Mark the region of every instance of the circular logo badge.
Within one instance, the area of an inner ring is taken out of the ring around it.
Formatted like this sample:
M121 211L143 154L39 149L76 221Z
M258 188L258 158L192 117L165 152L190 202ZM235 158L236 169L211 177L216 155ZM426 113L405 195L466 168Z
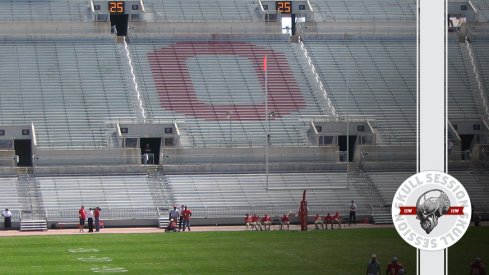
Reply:
M470 225L471 215L471 206L470 199L466 190L458 180L451 176L445 173L437 171L425 171L414 175L404 181L395 194L392 204L392 217L396 230L405 241L412 246L422 250L441 250L449 247L457 242L464 234Z

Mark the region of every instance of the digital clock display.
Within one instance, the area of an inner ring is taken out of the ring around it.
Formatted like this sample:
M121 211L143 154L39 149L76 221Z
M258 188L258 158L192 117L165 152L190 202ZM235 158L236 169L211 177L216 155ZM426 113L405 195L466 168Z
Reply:
M279 1L277 2L276 3L276 8L277 12L281 13L290 14L292 9L291 2L292 1Z
M109 1L108 4L109 13L114 14L124 14L125 10L124 1Z

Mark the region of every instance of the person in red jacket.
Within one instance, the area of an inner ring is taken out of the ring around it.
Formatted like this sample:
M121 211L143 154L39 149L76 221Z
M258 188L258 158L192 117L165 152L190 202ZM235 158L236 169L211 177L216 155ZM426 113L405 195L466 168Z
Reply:
M334 216L333 217L333 221L332 219L333 224L338 224L338 227L341 229L342 218L340 214L338 213L340 212L336 212ZM332 227L333 229L333 226Z
M315 227L318 231L320 226L324 231L324 222L320 216L319 214L316 214L315 218L314 216L314 221Z
M397 257L393 257L391 263L390 262L387 266L386 275L400 275L404 274L403 264L399 263Z
M249 230L254 228L252 218L252 217L248 215L250 214L246 214L244 221L246 226L246 229Z
M189 232L190 230L190 218L192 215L192 213L190 209L189 210L187 206L185 206L183 212L182 211L183 221L183 232L187 226Z
M255 230L259 231L262 231L262 226L260 222L260 217L255 214L253 214L252 219L252 223L255 229Z
M166 228L165 227L165 232L177 232L177 224L175 220L174 219L170 219L170 220Z
M486 275L486 270L485 266L482 262L480 258L476 258L470 265L470 270L469 275Z
M280 230L282 230L284 225L288 226L287 227L287 230L289 230L290 223L288 215L284 214L282 218L281 217L281 221Z
M325 226L327 230L328 223L329 224L331 224L331 229L333 229L333 217L329 214L331 213L327 213L327 216L324 217L324 221L326 226Z
M79 210L79 224L78 229L79 227L79 232L84 232L84 226L86 217L86 213L83 204Z
M271 227L271 219L268 214L264 214L266 215L262 218L262 223L264 227L264 230L266 230L270 231ZM268 230L267 228L268 225Z

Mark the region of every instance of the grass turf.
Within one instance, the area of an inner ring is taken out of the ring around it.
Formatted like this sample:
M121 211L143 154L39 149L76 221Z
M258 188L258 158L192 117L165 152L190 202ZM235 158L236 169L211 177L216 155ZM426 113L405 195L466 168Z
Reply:
M469 274L469 265L476 257L480 257L487 267L489 263L489 227L469 227L466 233L459 242L448 249L448 268L449 274L457 275L458 274Z
M372 253L376 253L381 263L383 275L387 263L392 256L397 256L411 274L416 274L416 251L404 242L393 229L379 229L356 229L300 232L290 231L254 232L207 232L144 234L91 234L48 236L0 237L0 258L2 265L1 274L32 274L36 273L55 274L88 274L97 271L106 273L125 270L130 274L243 274L247 273L272 274L330 274L334 275L365 274L365 267ZM468 274L468 265L477 256L487 262L489 258L488 228L470 228L462 240L448 250L449 260L448 268L449 274ZM69 249L97 249L97 252L72 253ZM98 259L110 260L110 262L93 262Z
M226 274L237 273L284 274L364 274L367 263L372 253L376 253L380 261L384 273L387 262L393 256L397 256L411 274L415 274L415 250L400 239L394 229L352 229L302 232L286 231L258 232L209 232L142 234L109 234L12 237L0 238L2 271L9 274L18 273L75 274L92 273L94 268L103 271L109 268L122 268L133 274ZM73 253L68 251L77 248L97 249L99 252ZM110 262L95 262L89 257L110 259Z

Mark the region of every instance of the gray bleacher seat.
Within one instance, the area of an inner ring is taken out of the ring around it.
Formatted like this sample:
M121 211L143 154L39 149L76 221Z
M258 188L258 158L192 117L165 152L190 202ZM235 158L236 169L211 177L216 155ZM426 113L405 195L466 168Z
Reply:
M325 21L388 21L415 20L416 16L416 1L412 0L347 0L330 0L326 1L320 0L314 0L316 1L311 1L318 9Z
M144 175L127 175L123 176L67 176L45 177L36 177L40 185L43 198L43 207L48 210L69 209L77 209L83 204L86 208L99 206L103 209L120 208L152 208L156 207L153 201L148 185L148 178Z
M448 101L448 112L450 120L461 120L480 119L480 116L473 90L475 90L470 81L469 75L473 73L469 58L464 56L461 47L465 47L465 43L450 41L448 44Z
M144 2L149 11L154 13L155 20L162 22L197 22L236 21L253 21L254 18L249 5L257 6L253 1L233 0L158 0L148 0Z
M124 75L124 68L119 57L117 46L111 40L86 42L81 40L73 41L40 42L24 41L13 41L0 45L0 56L2 60L0 71L0 124L28 124L33 123L35 128L39 147L53 147L90 148L107 146L107 139L105 135L105 121L112 118L123 117L134 117L129 93Z
M346 117L347 107L349 103L349 114L353 116L363 116L375 120L375 124L387 143L414 143L416 126L416 54L415 40L359 41L306 41L305 44L329 93L338 113Z
M82 20L82 15L89 7L89 1L69 0L59 0L39 1L17 0L5 0L0 2L0 21L9 22L34 22L43 21L47 22L52 21L71 21L78 22Z
M180 126L190 138L186 145L201 146L216 146L228 144L232 134L233 144L238 146L263 145L266 140L265 132L268 127L264 120L264 87L258 84L263 80L263 74L260 70L262 57L268 52L269 63L280 68L274 73L269 73L269 89L277 91L275 96L270 96L270 111L284 110L284 114L279 118L271 119L270 124L272 145L307 145L306 133L308 126L306 116L320 116L325 113L324 106L320 102L321 95L310 87L305 78L306 73L305 68L293 66L299 62L299 50L285 41L257 41L247 42L239 41L229 42L225 41L209 42L174 42L162 40L154 41L133 41L131 47L136 65L136 71L143 90L146 91L151 112L155 118L173 119L185 121ZM194 89L197 99L190 101L186 95ZM291 94L297 94L301 101L289 100ZM167 61L176 56L182 59L178 62ZM231 111L231 119L228 117L226 107ZM258 60L254 65L251 60Z
M483 84L485 89L485 95L487 100L489 96L488 87L489 89L489 40L482 39L480 40L474 40L471 44L474 51L475 60L476 60L480 75Z
M222 209L222 213L214 212L214 215L234 215L243 215L248 211L254 211L258 209L269 212L272 216L277 215L282 215L285 210L296 212L300 204L303 190L307 189L307 199L311 214L319 211L322 216L328 211L330 212L341 211L345 216L350 199L356 201L360 214L368 214L370 210L371 198L354 188L346 189L346 173L274 173L269 175L269 190L266 190L266 179L265 174L216 174L170 175L165 176L169 186L173 192L176 205L184 204L193 209L197 209L203 213L196 212L196 216L203 215L205 208ZM352 182L359 179L351 177Z
M18 210L22 209L21 199L18 195L17 187L18 185L18 177L0 177L1 192L0 193L0 210L7 208L14 210Z

